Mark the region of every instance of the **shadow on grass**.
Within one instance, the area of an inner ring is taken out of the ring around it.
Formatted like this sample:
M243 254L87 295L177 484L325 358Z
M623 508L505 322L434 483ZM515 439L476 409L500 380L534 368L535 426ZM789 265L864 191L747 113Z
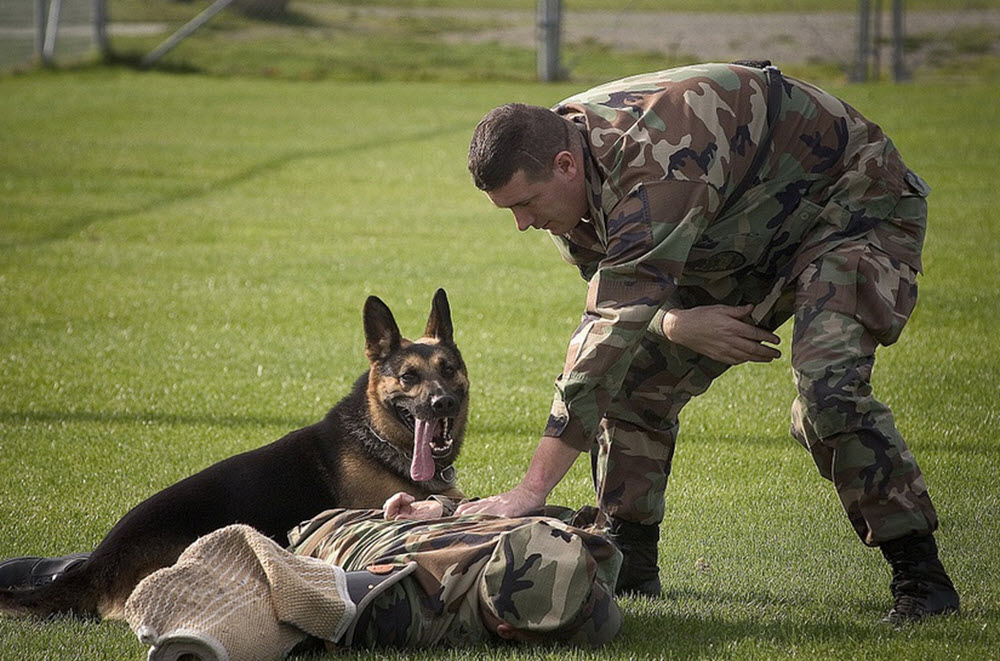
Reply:
M113 423L137 425L205 426L229 428L252 427L287 427L289 431L300 428L319 420L315 419L237 414L229 415L194 415L166 412L145 411L141 412L54 411L20 411L0 410L0 424L94 423L109 424Z
M885 600L865 600L859 603L833 604L802 594L776 595L764 592L755 594L714 588L705 590L685 589L667 592L661 602L627 601L623 603L626 626L615 647L631 656L671 659L719 658L730 656L744 642L763 656L773 652L781 656L798 651L811 659L814 654L837 650L847 658L863 649L867 655L889 651L897 641L916 640L935 646L960 639L971 643L982 626L973 620L994 618L997 614L992 610L936 618L922 623L896 628L880 622L890 605L887 591ZM660 605L670 602L698 604L698 612L684 614L660 612ZM745 615L749 610L760 615ZM706 615L706 610L718 613Z
M388 145L409 144L437 138L459 131L468 132L469 128L465 123L448 127L439 127L416 132L412 134L342 145L330 148L293 151L261 162L204 185L192 186L187 190L154 198L125 209L109 211L93 211L59 221L32 238L9 240L0 240L0 249L42 245L68 238L82 231L95 222L114 220L136 214L147 213L176 203L203 198L224 190L232 188L298 161L319 158L330 158L357 152L367 152Z

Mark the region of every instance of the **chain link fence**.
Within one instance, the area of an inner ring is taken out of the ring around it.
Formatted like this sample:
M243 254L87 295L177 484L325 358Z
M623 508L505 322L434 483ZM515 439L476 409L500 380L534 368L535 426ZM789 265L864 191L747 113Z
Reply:
M52 34L56 64L107 58L136 65L226 75L258 75L314 79L412 79L445 78L532 80L538 75L535 56L540 28L534 2L494 3L488 8L481 3L360 3L347 0L0 0L0 71L39 62L47 34L37 26L52 21L39 8L61 3L58 33ZM845 11L793 12L652 11L631 9L631 1L614 10L576 9L573 0L562 1L559 72L573 79L603 78L623 69L660 68L693 61L724 61L747 58L769 59L794 72L798 66L849 79L858 78L860 25L857 3L845 3ZM955 2L927 0L903 15L899 63L908 79L985 69L995 72L1000 54L1000 0L980 0L954 9ZM872 7L867 33L871 45L863 67L867 78L893 78L891 0L861 0ZM101 44L101 10L107 8L106 43Z

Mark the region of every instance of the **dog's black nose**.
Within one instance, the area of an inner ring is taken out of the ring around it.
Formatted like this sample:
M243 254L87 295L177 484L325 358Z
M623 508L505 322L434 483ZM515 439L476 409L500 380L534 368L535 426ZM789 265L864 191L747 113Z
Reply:
M441 395L433 398L431 402L431 406L435 414L442 416L452 416L457 413L458 403L456 398L451 395Z

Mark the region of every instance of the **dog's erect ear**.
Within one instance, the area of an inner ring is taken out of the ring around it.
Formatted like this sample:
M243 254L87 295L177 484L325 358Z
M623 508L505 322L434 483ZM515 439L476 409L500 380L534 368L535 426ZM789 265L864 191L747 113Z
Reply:
M431 337L443 342L453 343L453 329L449 304L446 293L444 289L438 289L433 297L431 313L424 334L425 337Z
M385 303L375 296L369 296L365 303L363 315L366 344L365 352L370 362L374 363L382 360L398 349L401 343L401 334L397 324L390 310Z

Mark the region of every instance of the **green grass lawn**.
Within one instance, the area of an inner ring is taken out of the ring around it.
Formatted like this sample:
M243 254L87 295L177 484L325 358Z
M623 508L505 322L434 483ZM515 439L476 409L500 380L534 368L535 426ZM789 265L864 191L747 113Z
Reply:
M552 381L581 308L584 285L541 233L516 234L510 215L494 209L469 181L464 157L470 131L486 109L512 99L549 105L577 89L568 85L311 82L95 71L0 78L0 557L88 550L132 506L155 491L225 456L266 443L323 415L365 367L360 314L365 297L376 293L392 307L406 335L422 330L435 287L446 287L473 384L471 420L458 480L468 494L483 495L515 485L547 416ZM899 345L881 354L874 382L919 458L943 522L938 544L964 599L964 615L896 631L877 624L889 604L888 570L878 553L857 542L830 487L787 433L792 386L786 357L772 365L737 367L687 409L668 497L660 559L666 598L650 603L624 601L627 625L619 642L597 654L508 649L412 656L432 658L500 657L729 659L820 658L912 659L995 658L1000 640L1000 471L997 460L1000 378L1000 263L994 83L854 86L837 90L892 134L908 162L935 187L920 304ZM123 623L0 621L0 659L140 659L144 650ZM550 500L577 507L591 500L586 462L580 461Z

